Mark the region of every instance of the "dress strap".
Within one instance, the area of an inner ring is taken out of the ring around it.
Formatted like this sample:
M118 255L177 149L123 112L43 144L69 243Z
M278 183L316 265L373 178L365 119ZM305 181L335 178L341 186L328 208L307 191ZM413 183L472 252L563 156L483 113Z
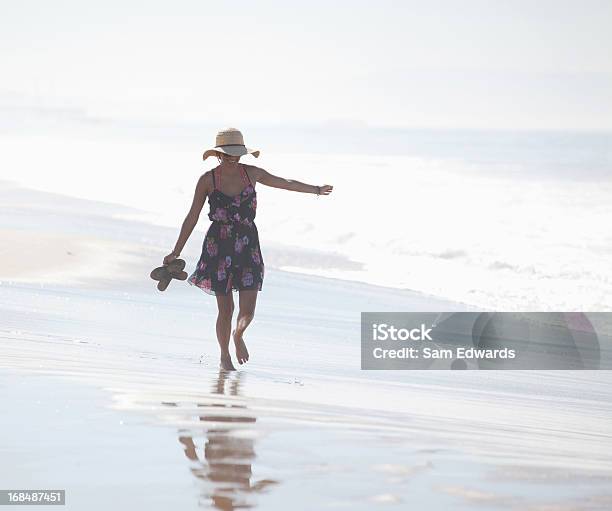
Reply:
M252 183L244 167L244 165L243 163L240 167L242 176L243 177L243 181L248 185L248 184L252 185Z
M213 180L213 190L215 190L217 189L216 178L214 169L211 169Z

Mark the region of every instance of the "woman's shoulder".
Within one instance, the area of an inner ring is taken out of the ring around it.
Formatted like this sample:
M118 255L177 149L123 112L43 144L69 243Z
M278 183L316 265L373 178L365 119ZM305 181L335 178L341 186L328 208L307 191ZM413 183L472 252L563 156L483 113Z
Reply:
M213 176L213 172L214 168L203 173L200 177L198 181L198 187L202 187L207 191L212 191L214 188Z
M246 164L247 163L243 164L245 170L248 174L252 181L259 181L261 175L263 171L261 168L254 165Z

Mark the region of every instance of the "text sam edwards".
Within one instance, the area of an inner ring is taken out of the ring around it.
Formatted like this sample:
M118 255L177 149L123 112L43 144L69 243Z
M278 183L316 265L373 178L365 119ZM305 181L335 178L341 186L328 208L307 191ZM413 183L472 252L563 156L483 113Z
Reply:
M385 349L378 347L373 349L373 357L379 359L452 359L456 358L469 359L513 359L516 355L515 350L506 348L500 349L484 349L460 347L453 349L422 347L424 348L405 347L397 349Z

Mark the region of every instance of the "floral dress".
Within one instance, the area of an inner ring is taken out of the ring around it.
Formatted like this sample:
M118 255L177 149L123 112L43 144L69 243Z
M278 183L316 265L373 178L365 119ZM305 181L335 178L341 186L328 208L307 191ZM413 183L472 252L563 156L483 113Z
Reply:
M256 290L261 291L264 277L264 262L260 247L257 227L254 222L257 203L255 189L241 163L240 170L245 186L242 192L231 197L220 191L216 181L221 178L212 170L214 188L209 198L210 211L208 216L212 222L204 238L201 255L195 270L188 279L189 283L198 287L212 295L228 295L233 290Z

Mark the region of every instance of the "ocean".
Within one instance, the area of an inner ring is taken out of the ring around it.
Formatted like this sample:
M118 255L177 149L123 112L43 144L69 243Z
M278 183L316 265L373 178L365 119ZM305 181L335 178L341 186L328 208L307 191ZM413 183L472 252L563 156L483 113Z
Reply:
M259 166L276 175L312 184L333 184L333 194L323 197L258 186L258 224L265 264L279 269L418 291L476 306L500 310L612 310L612 233L612 133L518 132L384 128L349 122L315 125L241 127L248 145L262 150L259 160L246 155L241 161ZM176 122L154 124L89 118L81 112L35 112L16 114L0 124L0 145L2 178L31 188L136 208L123 216L176 229L176 235L189 208L198 177L218 162L201 160L201 151L212 143L217 127ZM188 245L192 252L198 251L208 224L207 203Z

